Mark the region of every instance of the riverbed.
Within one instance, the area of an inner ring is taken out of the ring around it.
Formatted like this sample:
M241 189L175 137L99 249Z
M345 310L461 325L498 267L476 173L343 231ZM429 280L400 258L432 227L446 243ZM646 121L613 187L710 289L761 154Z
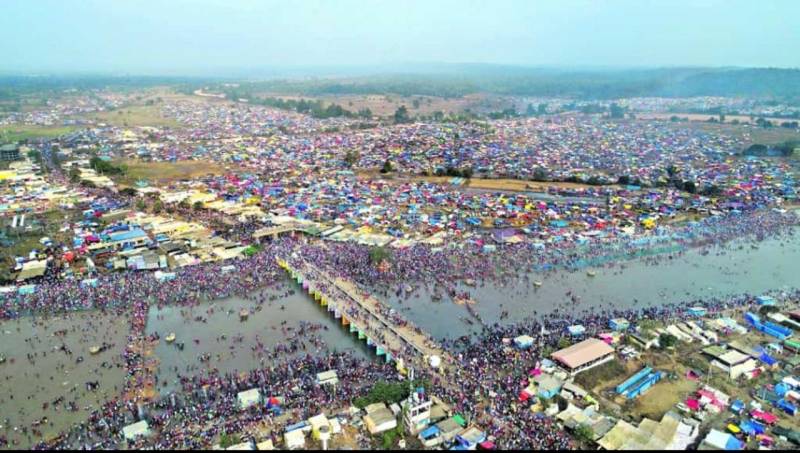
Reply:
M148 318L147 334L160 334L161 339L155 351L160 363L158 374L162 394L174 390L180 375L200 374L215 368L223 372L244 371L271 366L292 357L306 355L323 355L335 351L349 351L362 358L373 358L366 346L347 331L325 310L287 279L286 285L278 289L266 290L248 299L235 297L204 303L191 308L170 306L161 308L151 307ZM242 322L239 313L242 308L249 311L248 319ZM176 340L170 344L165 341L166 336L175 333ZM295 289L294 294L286 294L289 288ZM183 351L178 348L178 343L183 343Z
M0 351L6 358L6 362L0 365L0 436L6 436L9 442L18 441L18 448L26 448L39 441L56 435L74 423L86 419L91 411L101 406L103 402L119 394L124 386L126 373L122 356L130 329L128 317L110 313L84 312L49 318L25 318L0 322ZM88 350L93 346L108 345L107 349L94 355ZM30 428L36 421L40 421L38 428L42 437L33 434ZM96 389L87 389L87 383L97 383Z
M754 244L750 242L737 242L703 251L695 249L685 252L620 262L601 267L574 271L562 270L539 273L532 271L524 277L500 284L488 283L474 287L459 285L461 291L469 291L475 303L471 308L488 324L499 323L511 323L557 310L562 313L577 314L586 310L626 309L748 293L757 295L769 290L784 289L800 285L800 230L794 236L767 240ZM463 306L457 305L445 298L442 302L432 302L430 291L423 288L408 297L396 297L393 292L381 298L436 338L452 338L478 331L479 325ZM534 282L541 282L541 287L535 287ZM502 311L508 312L501 320Z

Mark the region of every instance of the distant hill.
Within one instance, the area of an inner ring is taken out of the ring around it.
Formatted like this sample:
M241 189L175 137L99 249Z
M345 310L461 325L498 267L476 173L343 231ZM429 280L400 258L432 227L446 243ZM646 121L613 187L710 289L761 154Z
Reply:
M224 91L224 82L241 82L236 94L265 92L308 95L337 94L387 94L456 97L479 92L511 95L592 99L657 96L675 97L712 95L775 99L800 103L800 69L754 68L656 68L652 69L554 68L483 64L407 64L375 67L321 67L273 68L261 70L262 77L172 77L92 75L80 76L0 76L0 101L33 92L57 92L68 88L85 89L108 87L119 89L138 88L155 85L173 85L188 93L205 86L211 86Z
M490 65L410 65L403 68L393 67L374 74L351 77L338 77L270 80L248 84L248 88L273 92L300 93L308 95L331 94L380 94L458 96L479 92L512 95L541 96L547 97L558 96L593 99L652 96L681 97L686 96L737 96L800 101L800 69L750 68L677 68L655 69L559 69Z
M694 96L703 95L787 98L800 99L800 69L782 69L766 68L764 69L738 69L722 71L708 71L690 75L675 83L664 87L662 93L671 96Z

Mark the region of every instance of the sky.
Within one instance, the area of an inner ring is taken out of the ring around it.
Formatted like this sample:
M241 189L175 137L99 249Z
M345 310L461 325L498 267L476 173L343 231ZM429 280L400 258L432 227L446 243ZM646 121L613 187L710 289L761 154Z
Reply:
M315 66L376 66L415 63L478 63L562 67L644 67L693 66L800 67L800 0L521 0L139 0L0 0L0 72L9 73L121 73L141 75L210 75L278 67Z

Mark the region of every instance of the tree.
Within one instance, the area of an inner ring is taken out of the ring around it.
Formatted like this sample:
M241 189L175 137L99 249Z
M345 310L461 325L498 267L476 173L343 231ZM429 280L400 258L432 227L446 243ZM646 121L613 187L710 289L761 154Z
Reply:
M445 171L446 175L452 177L460 177L461 175L461 171L454 167L450 166L448 166Z
M673 164L670 164L666 169L666 171L670 179L672 179L679 173L679 169Z
M99 158L100 157L95 156L90 159L90 167L98 173L103 174L123 174L127 171L127 167L123 165L119 166L114 165L111 163Z
M721 195L722 191L720 187L714 184L709 184L705 186L704 187L701 192L702 195L711 197Z
M539 115L543 115L547 113L547 109L548 105L547 103L540 103L537 108L537 112Z
M157 199L153 204L153 212L156 213L160 213L163 209L163 202L159 199Z
M41 153L37 150L32 150L28 151L27 156L31 161L38 162L36 163L41 162Z
M401 124L402 123L406 123L410 121L410 116L409 118L408 110L405 105L401 105L394 113L394 119L395 123Z
M761 127L765 128L770 128L774 125L773 124L772 122L762 117L761 117L756 120L756 124Z
M536 167L538 168L534 169L533 176L533 181L537 181L541 182L548 181L549 179L549 175L546 169L541 167Z
M766 316L772 313L775 313L780 311L780 310L777 306L771 305L765 305L759 308L759 314L763 316Z
M385 174L390 172L393 170L391 162L387 159L384 163L380 171L381 173Z
M624 118L624 114L625 110L621 107L615 103L612 103L609 109L611 118Z
M668 349L673 347L677 344L678 338L668 333L663 333L659 335L659 344L662 349Z
M767 146L762 144L752 144L744 151L744 155L753 156L762 156L766 154L768 150Z
M80 171L77 167L73 166L69 169L68 175L71 182L76 183L80 181Z
M193 205L193 209L196 211L203 209L203 203L200 201L196 201Z
M142 199L138 199L140 200L137 200L135 206L138 211L144 211L146 207L146 203Z
M695 182L691 181L685 181L683 184L683 188L685 191L693 194L696 193L696 186Z
M231 446L235 445L241 442L240 434L235 434L231 435L226 433L222 433L219 444L222 449L226 449Z
M581 424L575 428L575 437L580 441L586 444L590 444L594 439L594 433L592 429L589 425L585 424Z
M626 175L619 176L617 183L621 185L629 185L630 183L630 177Z
M414 109L418 109L420 106L420 101L418 99L414 99L412 102L412 104Z
M346 153L344 160L348 167L352 167L357 163L360 158L360 153L356 150L348 150Z
M384 247L374 247L369 251L369 255L370 261L373 265L379 265L381 262L391 260L391 252Z
M529 103L527 106L526 111L526 116L533 116L536 114L536 110L533 105L534 104Z
M134 197L138 194L137 193L136 189L131 187L125 187L119 191L120 193L121 194L127 196Z

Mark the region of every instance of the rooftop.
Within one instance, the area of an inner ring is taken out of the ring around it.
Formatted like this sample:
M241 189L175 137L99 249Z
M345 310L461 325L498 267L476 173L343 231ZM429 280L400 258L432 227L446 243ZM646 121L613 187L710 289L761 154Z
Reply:
M556 352L552 354L552 358L566 366L573 369L577 368L613 353L615 350L603 341L595 338L591 338Z

